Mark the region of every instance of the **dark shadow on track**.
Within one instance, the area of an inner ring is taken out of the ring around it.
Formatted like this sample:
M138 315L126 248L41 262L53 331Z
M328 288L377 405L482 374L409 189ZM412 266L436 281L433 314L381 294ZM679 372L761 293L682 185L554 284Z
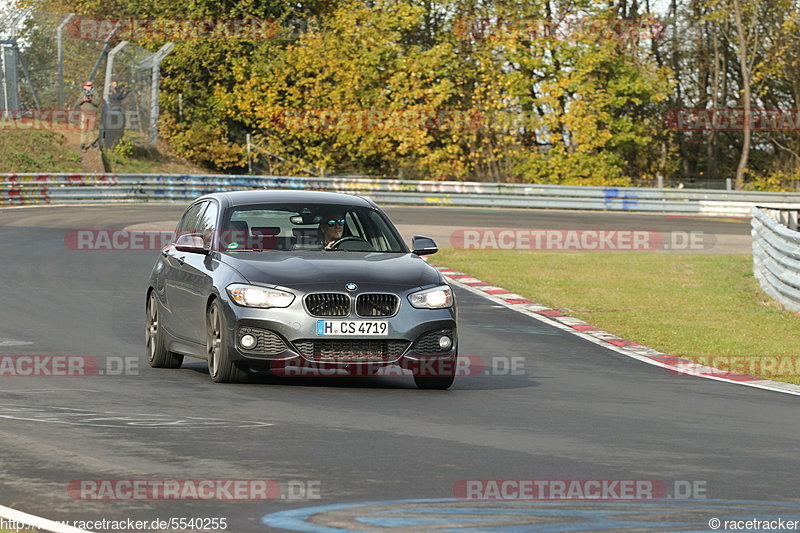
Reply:
M411 376L337 377L309 376L286 377L260 371L251 373L246 382L233 385L241 388L248 385L261 385L295 387L316 387L375 389L417 389ZM539 386L539 383L526 376L457 376L453 385L450 390L498 390L521 389ZM205 361L185 361L181 368L208 376L208 371Z

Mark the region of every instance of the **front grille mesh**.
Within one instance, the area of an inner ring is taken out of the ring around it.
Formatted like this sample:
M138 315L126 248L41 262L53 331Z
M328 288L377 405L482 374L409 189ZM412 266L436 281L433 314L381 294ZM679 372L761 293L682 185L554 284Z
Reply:
M294 345L301 354L308 359L315 361L338 361L361 362L394 360L404 352L410 343L404 340L309 340L293 341Z
M363 294L358 297L356 305L356 311L359 316L366 317L383 317L395 315L399 301L398 297L393 294Z
M305 299L306 307L308 311L312 316L323 317L339 317L348 316L350 309L350 299L348 295L339 293L317 293L309 294Z
M430 330L417 338L412 347L413 353L420 355L427 355L440 354L444 352L439 346L439 338L445 335L454 340L452 329Z
M250 334L257 338L257 343L255 347L251 349L240 348L247 353L255 353L269 355L277 355L287 350L287 346L281 338L275 333L271 331L258 328L248 327L242 327L239 329L240 337L246 334Z

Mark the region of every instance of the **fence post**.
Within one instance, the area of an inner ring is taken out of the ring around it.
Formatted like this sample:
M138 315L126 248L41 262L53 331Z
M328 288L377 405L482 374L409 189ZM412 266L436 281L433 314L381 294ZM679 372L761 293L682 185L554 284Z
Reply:
M0 49L3 53L3 60L4 74L3 79L4 105L6 117L10 119L18 119L20 115L19 90L17 63L17 57L15 48L11 44L0 43Z
M174 47L174 43L170 42L163 46L152 56L154 60L151 73L151 102L149 136L149 141L152 145L156 143L158 134L158 121L160 109L158 100L160 81L160 65L166 56L171 52Z
M115 57L128 43L128 41L122 41L111 50L107 56L104 83L103 102L102 119L100 125L101 130L99 143L104 148L113 148L117 141L121 138L124 133L120 131L119 137L116 137L116 133L109 135L109 130L121 130L124 122L116 125L117 119L112 123L113 114L110 104L110 87L112 80L112 73L114 66Z
M64 82L63 50L63 29L65 26L75 15L74 13L69 13L62 21L57 28L56 32L57 36L57 50L58 72L58 93L59 109L65 109Z
M252 175L252 169L251 146L251 134L247 132L246 137L246 148L248 168L248 173Z

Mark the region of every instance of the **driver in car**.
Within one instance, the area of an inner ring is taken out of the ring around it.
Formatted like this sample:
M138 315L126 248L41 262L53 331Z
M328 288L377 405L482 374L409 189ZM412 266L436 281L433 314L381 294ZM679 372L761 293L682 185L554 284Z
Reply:
M343 237L345 220L343 214L338 212L329 214L323 217L319 227L322 234L322 238L321 243L325 249L330 249L331 245Z

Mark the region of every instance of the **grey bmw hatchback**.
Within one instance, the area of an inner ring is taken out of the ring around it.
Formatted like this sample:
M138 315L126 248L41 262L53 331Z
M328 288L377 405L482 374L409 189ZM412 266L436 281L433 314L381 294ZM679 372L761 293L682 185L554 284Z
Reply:
M251 371L267 371L286 376L365 376L390 374L398 369L412 375L419 388L446 389L453 384L457 362L457 312L454 294L440 273L420 257L439 251L428 237L414 236L410 251L385 213L371 200L346 194L307 191L255 190L211 194L198 198L187 207L177 227L173 241L162 250L149 278L146 300L146 344L149 364L154 367L180 368L185 355L205 359L213 382L243 382Z

